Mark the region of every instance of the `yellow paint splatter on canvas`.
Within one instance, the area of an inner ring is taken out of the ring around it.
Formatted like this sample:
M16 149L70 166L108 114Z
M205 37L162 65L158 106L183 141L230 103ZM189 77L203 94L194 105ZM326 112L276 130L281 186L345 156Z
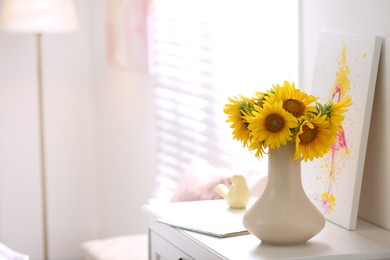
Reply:
M322 160L324 160L322 164L327 171L325 177L326 189L318 199L320 199L324 214L330 213L333 211L337 201L334 192L334 190L337 180L349 153L343 126L341 125L338 133L337 134L337 139L335 143L331 145L331 150L327 156ZM329 94L331 99L335 102L337 102L347 97L347 95L350 90L350 81L348 77L350 69L347 63L347 48L343 46L340 59L338 63L339 68L336 74L336 79L332 88L331 89Z

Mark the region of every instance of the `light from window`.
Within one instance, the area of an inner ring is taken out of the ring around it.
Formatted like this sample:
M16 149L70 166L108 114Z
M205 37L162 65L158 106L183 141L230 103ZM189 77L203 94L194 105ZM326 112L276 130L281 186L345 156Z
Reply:
M283 83L284 80L297 81L298 33L298 8L297 0L236 0L232 1L204 0L154 0L151 35L152 69L154 84L157 135L158 181L159 188L154 196L169 199L179 177L194 160L202 159L212 166L230 173L244 173L255 169L262 174L266 174L266 160L259 160L242 148L242 144L232 139L231 130L226 122L226 116L223 112L223 108L229 96L240 95L250 95L254 92L264 90L276 83Z

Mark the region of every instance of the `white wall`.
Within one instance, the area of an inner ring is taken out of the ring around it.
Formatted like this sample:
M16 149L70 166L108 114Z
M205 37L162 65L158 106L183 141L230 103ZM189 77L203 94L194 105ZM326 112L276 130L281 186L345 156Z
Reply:
M38 156L37 152L38 144L37 120L36 116L37 112L35 84L29 82L36 82L34 71L30 68L34 66L34 42L32 36L17 36L0 34L0 83L0 203L0 241L18 247L36 256L40 256L41 239L40 187Z
M153 189L155 173L154 130L152 112L152 90L149 77L145 72L133 71L127 68L120 68L106 63L106 0L94 0L92 24L93 53L92 57L94 74L93 78L97 93L97 122L98 138L97 142L99 154L98 161L99 190L98 194L99 210L99 227L100 237L106 237L134 233L146 232L147 228L146 218L142 211L142 206L149 201Z
M106 83L99 90L99 128L100 162L99 171L101 184L99 195L101 237L132 233L146 232L147 228L145 215L141 211L142 206L149 200L153 188L155 169L153 146L154 141L153 124L151 118L150 89L147 76L115 68L107 68L107 76Z
M105 14L105 0L76 0L76 6L80 21L80 29L76 32L67 34L45 35L43 39L44 87L46 130L46 156L48 180L49 240L50 259L81 259L80 244L86 240L110 236L146 232L146 219L141 210L143 204L147 203L152 191L154 182L154 149L151 92L148 75L110 66L105 62ZM37 107L36 59L35 38L30 35L19 35L0 32L0 241L14 249L29 254L32 260L42 260L42 227Z
M390 165L389 156L390 150L390 134L388 130L390 126L390 106L388 101L390 97L389 80L386 75L390 75L390 68L386 65L390 60L390 55L387 50L390 46L389 38L390 34L390 1L384 0L301 0L301 40L300 44L301 56L300 72L301 86L311 85L319 31L326 31L377 35L384 37L374 100L363 180L359 209L359 216L373 223L390 230L390 177L389 173Z
M97 236L97 217L98 212L96 196L97 186L97 156L95 111L96 103L96 91L91 82L91 64L89 47L91 40L88 33L90 29L90 19L89 2L78 0L77 5L80 21L80 30L75 33L43 36L43 59L46 148L49 224L49 248L51 259L74 259L79 256L79 244L87 238ZM40 177L37 107L37 83L35 38L31 35L8 34L1 32L0 37L0 156L0 241L14 249L31 255L31 259L42 259L42 232Z

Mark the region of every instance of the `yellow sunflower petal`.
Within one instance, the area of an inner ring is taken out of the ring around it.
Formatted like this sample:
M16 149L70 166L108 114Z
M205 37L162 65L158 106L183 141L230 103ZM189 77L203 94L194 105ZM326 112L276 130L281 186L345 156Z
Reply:
M340 127L344 119L344 114L347 110L347 107L351 106L352 104L351 96L348 96L347 98L336 103L332 106L332 111L330 115L329 120L331 124L332 127L336 127L336 128Z
M268 147L272 149L280 148L280 145L285 145L287 141L292 141L292 134L290 128L298 127L298 123L297 119L290 114L283 110L282 106L282 102L277 102L273 104L267 102L256 112L254 112L254 116L252 118L248 118L248 128L251 132L252 142L257 142L262 143L264 147Z
M295 116L296 118L301 119L308 113L314 109L313 103L319 98L307 94L295 88L295 84L285 81L283 86L277 85L273 86L273 89L267 92L268 95L267 100L268 102L273 103L279 101L283 101L283 108L287 111Z
M302 123L296 136L296 151L294 157L294 159L312 160L322 156L330 150L330 146L333 140L332 138L328 138L331 136L331 132L330 125L325 116L320 114Z
M242 110L242 104L243 100L242 99L234 98L235 99L229 98L230 103L225 105L224 112L224 113L228 115L228 119L225 121L232 124L230 126L233 130L233 138L242 142L244 147L247 146L250 140L250 131L247 129L246 124L247 124L246 120L245 111Z

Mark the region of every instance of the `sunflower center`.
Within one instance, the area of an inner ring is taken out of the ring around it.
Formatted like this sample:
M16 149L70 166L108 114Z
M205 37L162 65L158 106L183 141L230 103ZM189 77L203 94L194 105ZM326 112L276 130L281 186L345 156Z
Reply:
M303 128L303 133L299 135L299 138L301 142L307 144L313 142L317 135L318 130L315 128L311 128L306 125L304 125Z
M268 131L273 132L278 132L283 129L283 128L285 124L284 118L281 115L277 114L271 114L267 116L266 121L266 126Z
M287 111L292 114L296 117L299 117L303 115L304 114L305 106L302 101L294 99L288 99L283 102L283 108Z

